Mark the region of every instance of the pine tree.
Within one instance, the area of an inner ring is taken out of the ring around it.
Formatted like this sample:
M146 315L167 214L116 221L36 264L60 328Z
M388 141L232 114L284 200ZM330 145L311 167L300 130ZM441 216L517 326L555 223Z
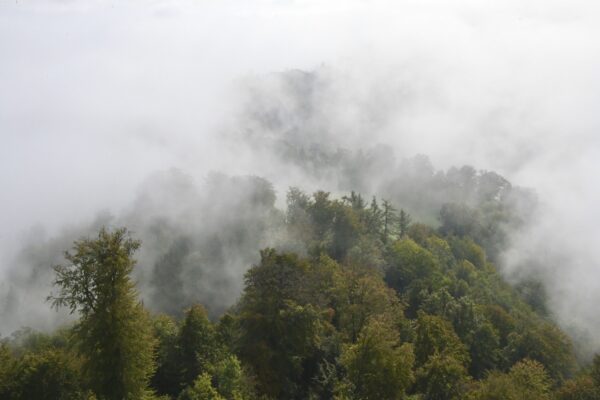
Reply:
M383 243L387 243L387 239L391 233L391 228L397 218L396 214L396 210L389 201L383 199L382 204L383 213L382 211L383 224L383 228L382 239Z
M402 237L407 234L408 228L411 222L411 218L409 214L402 209L401 208L398 220L399 226L399 233L401 237Z

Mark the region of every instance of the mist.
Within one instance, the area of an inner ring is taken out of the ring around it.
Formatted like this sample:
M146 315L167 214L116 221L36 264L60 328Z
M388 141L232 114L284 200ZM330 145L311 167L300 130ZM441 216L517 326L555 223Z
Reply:
M600 242L598 166L600 145L598 105L600 101L600 8L592 1L533 1L452 1L331 1L174 1L115 2L23 1L0 3L0 242L0 309L20 309L18 319L3 313L0 332L4 335L23 325L46 328L61 320L42 300L51 291L49 270L38 282L29 271L53 265L75 239L101 224L126 224L144 240L138 279L144 299L154 299L145 276L175 243L196 240L190 247L203 249L213 232L229 232L222 220L233 207L240 218L259 207L273 225L259 228L254 242L243 242L223 264L230 266L210 277L204 288L183 288L184 293L206 293L196 300L212 298L208 289L224 279L229 282L215 314L234 302L242 283L243 270L258 258L256 247L289 243L276 226L288 186L298 186L306 190L362 190L366 196L386 194L386 184L403 161L421 153L427 155L437 170L466 165L499 173L515 185L535 189L540 204L525 226L511 235L509 249L501 256L500 269L514 282L533 276L544 281L552 314L564 328L596 350L600 347L590 336L600 328L595 305L600 299L600 267L595 243ZM348 181L336 163L318 163L320 153L354 160L359 171L367 164L372 170L369 181ZM247 209L240 183L265 178L265 200ZM158 220L173 234L166 238L148 236ZM190 254L182 266L207 262L207 250L201 254ZM218 181L229 182L214 189L214 172L225 174ZM289 149L316 150L295 158ZM31 281L37 281L34 291L18 292ZM32 257L30 243L40 244Z

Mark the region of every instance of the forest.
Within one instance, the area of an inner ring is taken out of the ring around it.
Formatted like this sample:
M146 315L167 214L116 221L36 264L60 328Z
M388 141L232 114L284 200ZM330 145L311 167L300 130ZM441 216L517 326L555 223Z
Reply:
M512 186L499 175L465 167L412 179L421 188L409 192L393 189L402 185L390 185L389 199L367 198L354 191L340 196L320 190L310 194L292 186L287 193L285 210L277 210L275 192L270 183L258 177L213 177L211 194L239 189L244 207L231 203L225 212L205 211L201 220L209 223L210 215L222 226L217 234L195 237L192 230L176 232L166 244L161 242L173 228L160 217L150 224L154 240L138 240L136 232L110 222L70 243L59 263L41 259L38 268L53 278L45 306L72 313L75 318L51 333L23 328L2 339L0 350L0 399L192 400L311 399L415 399L432 400L469 399L540 399L573 400L600 399L600 356L581 357L570 337L554 323L540 282L532 280L511 286L496 268L508 228L521 225L533 195ZM232 304L225 307L218 297L231 289L227 276L232 257L247 253L256 254L255 261L246 266L239 294ZM151 303L141 300L137 257L147 245L160 254L150 269ZM259 238L275 230L283 238L264 248ZM138 217L121 220L139 228ZM138 209L148 211L140 200Z
M12 0L0 4L0 400L600 400L600 178L600 1L522 0L150 0Z

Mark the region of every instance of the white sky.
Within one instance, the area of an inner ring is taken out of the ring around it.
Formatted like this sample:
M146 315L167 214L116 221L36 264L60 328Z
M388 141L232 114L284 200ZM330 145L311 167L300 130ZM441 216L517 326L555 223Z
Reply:
M332 108L349 110L340 117L349 125L360 120L360 104L380 109L385 121L368 139L393 144L400 154L428 153L437 167L467 164L497 171L515 183L535 188L547 207L542 223L528 232L511 254L510 263L515 266L526 251L558 251L567 256L567 266L557 271L544 271L555 294L553 301L565 322L600 327L600 320L585 305L600 300L599 263L600 222L600 3L593 1L523 0L422 1L259 1L255 0L89 1L0 1L0 251L11 252L20 234L37 223L51 230L91 216L101 209L120 209L134 196L137 184L154 171L176 166L198 177L210 170L252 173L266 172L263 164L248 154L231 154L218 137L231 120L240 78L296 68L309 70L324 64L346 77L340 80L340 103ZM340 143L349 148L360 147L365 136L340 136Z

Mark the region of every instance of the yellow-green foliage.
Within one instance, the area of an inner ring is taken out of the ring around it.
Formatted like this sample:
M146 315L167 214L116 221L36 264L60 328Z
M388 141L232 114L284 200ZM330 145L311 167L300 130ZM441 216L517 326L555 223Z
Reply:
M552 398L551 391L551 380L543 365L535 361L526 359L519 362L512 367L508 373L504 373L496 371L490 373L486 379L479 383L478 387L474 392L470 394L469 399L476 400L528 400L532 399L541 400L548 400Z
M155 368L153 351L155 344L148 315L137 298L137 293L130 275L135 264L133 254L139 247L141 243L130 238L125 229L119 229L111 232L103 228L96 239L83 239L75 242L72 252L67 252L65 257L69 263L55 267L56 275L55 286L59 289L58 293L50 297L55 307L67 307L73 312L77 312L82 316L75 329L80 353L84 360L84 370L96 394L108 400L137 399L141 397Z
M361 332L356 342L345 347L340 360L342 365L347 371L347 379L349 383L346 387L349 397L368 400L385 399L402 399L406 391L414 380L412 369L414 361L412 346L407 343L401 344L397 330L382 318L372 318Z
M452 204L442 210L440 229L417 223L399 205L387 200L380 203L374 198L368 206L357 192L336 200L327 191L308 196L294 188L289 193L284 235L291 238L282 247L295 251L262 249L260 261L245 273L242 296L218 321L211 321L204 306L190 302L174 310L180 299L203 298L207 293L182 296L167 291L182 286L167 284L161 293L169 296L160 303L174 314L150 317L138 300L131 274L135 263L132 255L140 245L123 230L101 230L97 238L79 240L67 257L68 265L56 267L57 293L51 297L55 306L63 306L80 316L75 327L50 336L23 329L0 347L0 399L91 399L106 400L149 399L263 400L286 399L390 400L406 398L424 400L526 400L589 400L598 398L600 383L600 358L573 380L569 380L577 370L570 339L537 310L542 309L509 286L489 261L483 248L497 250L503 236L489 227L503 218L486 196L486 211ZM182 248L171 246L170 256L161 258L162 278L168 278L169 263L182 264L182 252L195 251L193 237ZM218 252L227 250L226 240L215 240ZM201 279L202 271L189 276Z

